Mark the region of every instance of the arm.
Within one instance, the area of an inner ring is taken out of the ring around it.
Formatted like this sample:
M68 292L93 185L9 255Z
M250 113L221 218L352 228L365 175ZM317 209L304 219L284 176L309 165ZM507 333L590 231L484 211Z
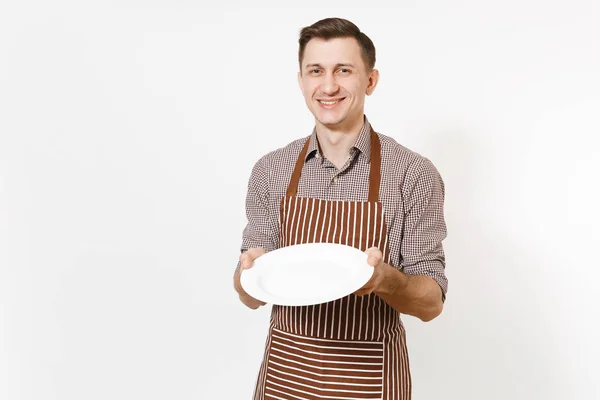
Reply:
M234 288L238 294L241 301L247 306L252 309L256 309L265 304L265 303L253 298L244 291L240 282L241 271L251 267L254 260L267 252L275 249L278 235L276 223L274 224L270 214L269 205L269 178L265 161L265 156L254 165L249 181L246 202L246 214L248 222L243 232L242 238L241 253L237 267L234 273Z
M430 321L441 313L447 289L447 279L445 275L445 258L441 242L446 236L446 227L443 216L444 184L437 170L430 161L423 159L414 164L408 172L404 183L401 189L405 207L405 211L401 247L401 265L399 269L382 262L382 255L378 248L368 249L369 264L375 267L371 280L355 294L362 295L374 292L400 313L411 315L425 321Z
M375 267L371 280L361 289L354 294L361 296L373 292L384 300L398 312L416 317L425 322L432 320L440 314L443 308L443 303L439 284L429 276L419 275L408 275L382 261L383 256L380 250L376 248L372 248L367 251L369 264Z

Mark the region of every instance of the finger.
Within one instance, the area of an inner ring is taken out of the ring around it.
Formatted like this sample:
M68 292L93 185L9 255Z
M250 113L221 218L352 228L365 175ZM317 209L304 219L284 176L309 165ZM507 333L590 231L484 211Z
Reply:
M257 309L258 307L266 305L266 303L257 299L254 298L248 294L244 292L244 293L239 295L240 299L244 304L253 309Z
M235 280L234 278L234 288L238 294L245 294L244 288L243 288L241 284L241 281L238 276Z
M263 248L251 248L246 252L250 255L248 256L251 257L252 261L265 254L266 252L267 251Z
M372 247L368 249L364 252L370 256L373 255L379 256L382 254L379 248L375 247Z
M252 256L252 254L249 249L248 251L244 252L240 257L240 265L241 269L247 269L251 267L254 259Z
M370 248L365 252L368 256L367 260L368 264L374 267L378 265L381 261L383 257L381 252L377 247L374 247Z
M255 303L261 306L266 305L266 303L262 301L257 299L250 296L250 297L253 301Z
M247 252L245 252L241 254L239 258L240 266L240 268L245 269L246 262L247 256L248 258Z
M250 268L253 264L254 260L263 255L266 253L266 250L262 248L250 248L241 255L240 258L241 268L246 269Z
M370 266L374 267L378 265L381 261L381 256L372 254L368 256L368 260L367 261Z

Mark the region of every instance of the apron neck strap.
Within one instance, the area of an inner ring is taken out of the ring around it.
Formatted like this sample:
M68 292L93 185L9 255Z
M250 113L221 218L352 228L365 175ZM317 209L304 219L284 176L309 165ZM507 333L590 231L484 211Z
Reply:
M369 193L368 198L369 202L377 202L379 199L380 184L381 176L381 146L380 141L378 136L375 132L371 126L370 137L371 135L370 148L370 168Z
M379 197L380 182L381 174L381 147L379 138L371 126L370 135L370 164L369 189L368 202L377 202ZM286 193L288 197L292 197L296 196L303 166L305 161L310 141L310 135L306 141L300 153L295 165Z

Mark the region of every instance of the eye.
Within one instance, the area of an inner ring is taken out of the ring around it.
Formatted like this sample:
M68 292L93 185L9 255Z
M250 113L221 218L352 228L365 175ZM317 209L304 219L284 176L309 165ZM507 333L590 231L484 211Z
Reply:
M349 69L343 68L338 71L342 72L340 73L347 74L351 72Z
M308 72L310 73L313 74L317 74L321 71L318 69L312 69Z

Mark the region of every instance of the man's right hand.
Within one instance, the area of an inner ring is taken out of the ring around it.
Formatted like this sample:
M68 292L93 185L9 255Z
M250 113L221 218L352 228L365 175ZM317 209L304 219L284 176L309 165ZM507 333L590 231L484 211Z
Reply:
M261 248L251 248L240 255L239 262L240 260L240 268L234 273L234 289L238 292L240 300L248 307L252 309L256 309L266 304L263 302L254 298L244 291L241 285L240 278L242 270L248 269L252 267L254 260L266 253L266 250Z

